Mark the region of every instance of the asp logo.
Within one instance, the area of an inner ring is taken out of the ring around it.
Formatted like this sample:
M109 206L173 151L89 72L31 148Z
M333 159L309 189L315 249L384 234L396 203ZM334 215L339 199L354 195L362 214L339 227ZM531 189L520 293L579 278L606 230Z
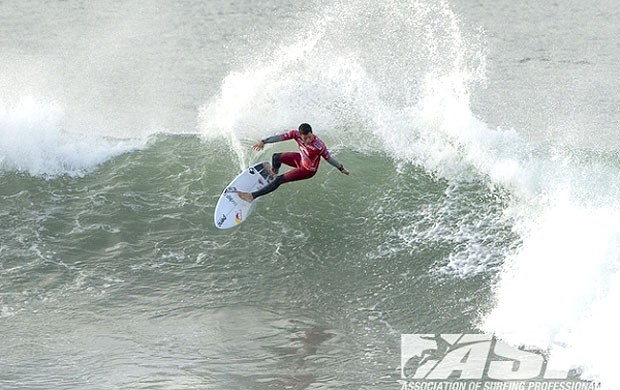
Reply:
M567 379L569 371L556 369L552 363L546 357L543 351L533 351L515 347L501 341L491 335L477 334L401 334L401 378L405 380L497 380L504 381L546 379Z

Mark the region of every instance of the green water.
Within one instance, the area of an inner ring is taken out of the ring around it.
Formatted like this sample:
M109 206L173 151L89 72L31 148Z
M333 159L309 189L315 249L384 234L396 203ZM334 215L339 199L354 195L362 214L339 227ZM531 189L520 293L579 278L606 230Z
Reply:
M555 356L618 389L614 356L619 347L609 335L617 327L620 215L617 146L617 13L612 2L500 2L372 0L312 1L297 4L281 1L67 1L50 3L5 1L0 8L0 389L198 388L217 389L399 389L402 333L494 333L512 345L563 346ZM324 162L314 179L286 185L260 200L250 219L232 231L219 231L213 224L213 208L224 186L246 165L269 159L271 152L296 149L292 143L271 144L262 155L249 151L254 140L298 126L307 121L352 174L348 178Z
M472 307L485 307L489 298L489 273L463 279L434 272L446 264L448 255L467 243L458 237L427 239L476 219L477 211L458 197L488 192L483 183L451 191L448 183L434 178L412 166L397 166L385 156L342 150L337 157L355 169L348 178L325 163L312 181L288 184L260 201L254 215L234 231L217 231L211 217L220 191L235 174L238 163L224 143L203 141L196 136L152 136L145 148L113 158L91 173L77 177L36 177L9 171L0 176L2 192L2 328L13 337L1 348L5 368L0 377L5 385L48 387L56 374L73 378L78 386L166 385L198 384L210 388L269 388L276 383L327 383L349 388L382 384L392 388L399 375L399 333L444 330L470 331L480 313ZM486 200L485 210L501 207L497 200ZM32 364L31 357L56 364Z

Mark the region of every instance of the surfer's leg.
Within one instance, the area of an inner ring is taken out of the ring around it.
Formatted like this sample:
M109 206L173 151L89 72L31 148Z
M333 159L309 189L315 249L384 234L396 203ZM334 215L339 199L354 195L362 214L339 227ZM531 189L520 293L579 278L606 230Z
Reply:
M262 188L261 189L251 193L252 199L247 199L242 197L242 199L252 201L250 200L256 199L256 198L267 194L276 190L284 181L284 175L281 175L276 177L273 181Z
M250 201L259 197L265 195L274 191L282 184L289 182L303 180L311 178L315 175L316 171L312 171L302 168L296 168L282 175L278 176L270 183L261 189L251 193L252 199L247 196L241 198Z
M312 171L301 167L300 167L287 172L283 175L283 183L308 179L312 177L316 174L316 171Z
M278 172L275 168L276 162L298 167L294 169L276 177L273 181L261 189L251 193L239 192L238 194L240 198L248 202L250 202L258 197L265 195L274 191L282 184L293 181L308 179L314 176L316 172L308 170L298 165L301 161L301 156L299 153L289 152L287 153L282 153L274 154L274 171ZM276 159L275 155L278 155L277 160Z
M273 174L277 174L281 166L281 162L280 158L282 153L274 153L272 156L272 168Z
M277 174L282 164L284 164L296 168L300 166L301 162L301 154L297 152L284 152L282 153L275 153L272 157L272 164L274 173Z

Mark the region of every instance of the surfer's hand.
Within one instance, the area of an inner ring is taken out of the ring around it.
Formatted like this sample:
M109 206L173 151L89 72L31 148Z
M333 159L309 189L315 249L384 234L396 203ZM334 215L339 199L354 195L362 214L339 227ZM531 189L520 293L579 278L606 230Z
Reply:
M350 173L347 169L343 167L341 170L342 173L348 176Z
M253 150L258 151L264 150L263 149L265 144L263 140L260 141L252 146Z

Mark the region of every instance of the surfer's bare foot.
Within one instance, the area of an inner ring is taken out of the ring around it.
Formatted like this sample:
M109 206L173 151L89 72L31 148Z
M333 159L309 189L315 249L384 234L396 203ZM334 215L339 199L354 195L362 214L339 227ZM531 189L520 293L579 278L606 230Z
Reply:
M265 166L265 168L270 175L272 176L276 176L278 172L277 171L273 169L272 165L268 163L266 163Z
M243 200L249 203L251 203L254 199L251 193L245 192L237 192L237 195Z

